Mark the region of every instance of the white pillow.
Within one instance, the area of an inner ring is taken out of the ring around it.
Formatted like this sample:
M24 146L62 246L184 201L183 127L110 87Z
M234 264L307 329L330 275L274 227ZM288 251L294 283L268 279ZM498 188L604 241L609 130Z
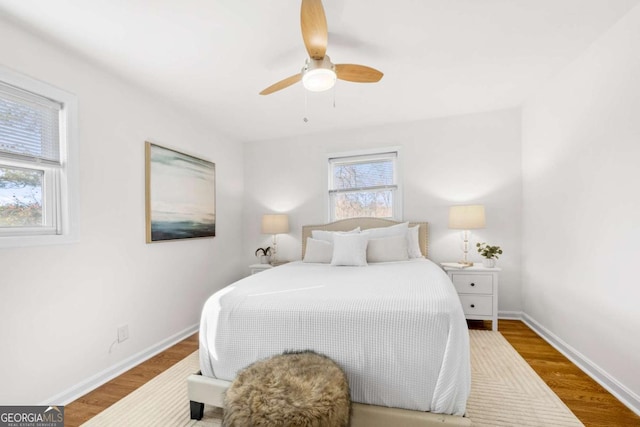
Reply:
M367 261L373 263L381 262L404 261L409 260L407 245L407 238L403 235L399 235L397 236L385 237L377 239L370 239L366 251L367 257Z
M311 238L307 238L307 242L303 262L312 263L330 263L332 259L333 249L333 244L329 242L315 239Z
M410 259L417 258L421 258L423 257L419 243L419 225L409 228L406 235L408 251L408 255Z
M374 239L393 236L401 235L405 236L408 229L408 222L403 223L387 227L373 228L365 230L362 233L367 235L369 239Z
M333 251L333 255L331 261L331 265L356 266L367 266L367 260L366 256L367 252L368 238L361 233L354 233L352 234L334 234Z
M360 233L360 227L356 227L355 229L349 231L343 232L332 231L318 230L312 230L312 238L314 239L326 241L332 243L336 234L351 234Z

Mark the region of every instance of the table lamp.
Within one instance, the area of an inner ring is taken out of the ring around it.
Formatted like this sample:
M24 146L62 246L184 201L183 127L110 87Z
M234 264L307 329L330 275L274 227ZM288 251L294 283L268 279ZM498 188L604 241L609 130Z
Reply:
M460 263L468 266L474 264L468 261L467 257L469 246L470 230L484 228L485 226L485 210L483 205L464 205L460 206L451 206L449 212L449 228L463 230L463 259Z
M277 243L277 234L289 233L289 222L287 214L265 214L262 218L262 225L261 229L263 234L272 234L273 238L272 249L272 263L276 263Z

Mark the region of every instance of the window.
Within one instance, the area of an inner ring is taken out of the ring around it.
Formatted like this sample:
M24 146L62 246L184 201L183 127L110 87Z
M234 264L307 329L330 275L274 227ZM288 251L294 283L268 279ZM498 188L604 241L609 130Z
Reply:
M393 150L330 156L328 161L329 165L329 220L333 221L347 218L360 217L375 217L401 220L402 216L401 207L401 196L398 175L398 149Z
M75 173L77 169L72 126L75 122L75 96L43 83L0 68L0 247L61 242L75 236L73 221L75 215L73 191L76 185Z

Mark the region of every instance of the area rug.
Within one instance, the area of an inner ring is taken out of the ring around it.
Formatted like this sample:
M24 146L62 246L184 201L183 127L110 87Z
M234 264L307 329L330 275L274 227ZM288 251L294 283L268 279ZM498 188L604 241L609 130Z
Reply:
M474 426L487 427L513 426L530 427L579 426L583 425L502 336L499 332L471 330L472 390L467 406L468 416ZM198 371L198 351L192 354L82 425L89 427L134 426L190 426L201 427L220 426L222 414L219 409L205 406L204 418L200 421L190 421L186 379L191 373Z

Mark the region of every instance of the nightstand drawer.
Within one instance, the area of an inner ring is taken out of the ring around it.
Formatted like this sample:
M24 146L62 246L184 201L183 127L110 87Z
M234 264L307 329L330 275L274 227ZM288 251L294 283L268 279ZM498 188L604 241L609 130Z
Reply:
M493 279L491 275L469 274L459 274L453 273L451 275L452 281L458 293L471 294L469 293L478 294L493 294Z
M493 316L493 296L475 295L459 295L460 299L465 315L474 315Z

